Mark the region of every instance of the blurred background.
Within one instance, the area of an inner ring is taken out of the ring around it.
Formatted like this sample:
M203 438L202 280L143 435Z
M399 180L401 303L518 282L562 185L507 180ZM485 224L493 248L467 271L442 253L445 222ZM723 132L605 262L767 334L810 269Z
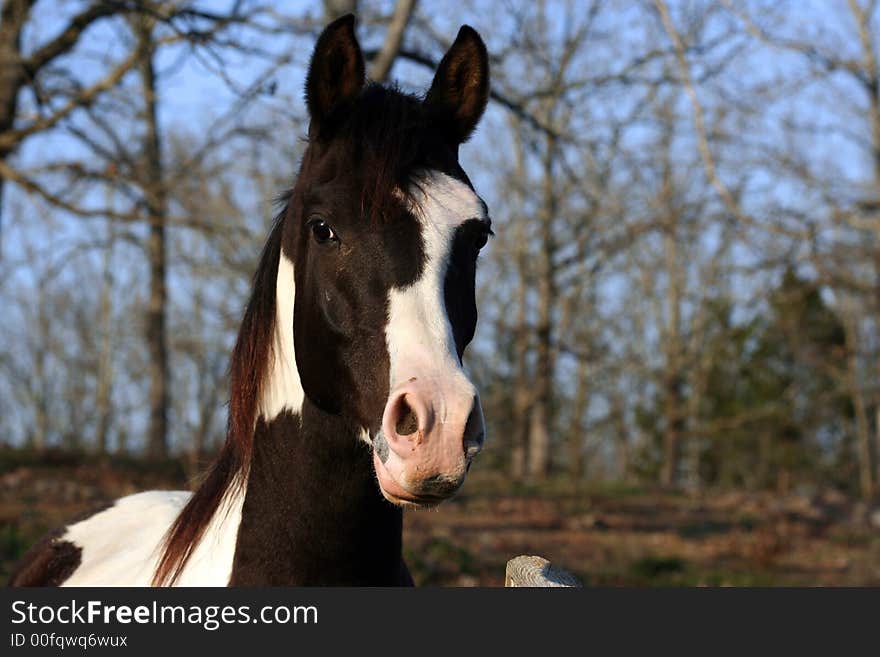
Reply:
M493 585L503 582L505 561L518 554L540 554L594 585L880 585L880 11L873 0L610 0L532 1L328 0L324 2L0 0L0 577L39 535L95 503L147 488L188 488L225 438L227 361L277 195L293 184L307 126L301 86L315 39L328 19L354 10L371 77L422 93L462 22L479 30L491 53L492 99L480 129L461 152L462 164L491 210L497 235L481 259L478 281L480 324L465 361L480 387L490 440L459 497L436 511L406 514L405 553L418 584Z

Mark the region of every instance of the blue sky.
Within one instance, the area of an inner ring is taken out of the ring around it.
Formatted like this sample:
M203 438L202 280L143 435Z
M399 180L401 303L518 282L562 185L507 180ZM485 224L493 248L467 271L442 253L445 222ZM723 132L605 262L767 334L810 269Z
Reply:
M736 115L737 89L748 93L764 85L775 98L744 124L729 119L723 126L731 130L725 139L738 144L737 154L755 154L761 144L779 145L781 136L777 126L786 116L833 130L802 130L795 148L823 179L852 188L851 182L865 178L868 164L865 151L841 135L844 128L857 135L866 128L849 110L863 102L859 89L840 75L822 84L793 84L812 74L802 57L750 42L741 50L724 75L699 90L711 118L723 110ZM1 302L11 305L10 295L18 282L28 288L49 263L62 260L58 276L81 277L77 259L90 260L94 269L99 254L71 250L107 230L102 222L68 217L62 212L32 202L12 186L4 197L4 231L0 266L7 276L0 286ZM160 120L169 134L202 135L235 99L227 84L200 59L182 56L184 47L168 48L158 60L161 75ZM302 87L313 38L286 35L270 38L252 35L251 43L280 56L290 50L292 60L272 77L278 88L273 96L261 96L239 120L251 125L271 120L277 128L277 145L294 145L304 132ZM595 76L619 70L633 56L669 45L655 24L646 21L642 3L612 0L599 26L613 37L586 50L575 72ZM462 162L493 211L497 231L505 230L504 212L510 209L512 192L499 182L510 165L511 149L504 110L493 105L475 138L462 149ZM802 2L762 3L766 10L755 18L780 35L800 38L807 34L841 53L857 56L844 0L806 0ZM526 35L510 34L510 19L505 9L518 3L499 2L491 13L481 3L463 3L450 12L450 3L424 1L418 6L441 38L452 39L461 23L472 23L484 36L491 52L499 52ZM771 202L809 209L817 206L815 192L779 175L779 171L728 157L720 150L721 172L730 183L747 176L757 193L746 201L746 208L760 216ZM99 76L102 58L118 56L123 49L124 30L106 24L93 29L65 64L87 79ZM632 106L641 92L612 84L583 99L581 122L586 135L601 139L604 122ZM86 151L58 131L29 140L16 158L22 167L84 156ZM49 35L84 3L41 0L37 5L38 17L24 39L32 44ZM682 173L702 176L696 163L691 111L687 99L676 90L681 129L676 146L682 157ZM129 295L143 293L143 261L138 249L122 245L116 254L121 284ZM223 72L238 86L245 86L270 65L267 59L229 55ZM603 287L607 313L624 312L633 281L625 270L609 276ZM402 61L392 72L409 89L422 90L430 83L430 71ZM270 223L272 198L259 198L243 181L240 194L256 222ZM519 61L515 47L509 62L503 62L507 88L516 91L534 71L516 69ZM633 151L654 137L651 122L642 120L629 128L628 141ZM9 314L0 323L5 335L22 340L29 330L25 319ZM320 3L277 2L278 12L320 15ZM743 276L736 279L735 291L748 300L766 280ZM293 180L297 161L278 161L279 179ZM484 321L477 336L484 349L491 349L493 337ZM562 31L564 2L551 6L550 17ZM762 254L741 247L736 258L745 265ZM374 45L382 33L359 31L364 46ZM496 302L484 315L507 312L508 305ZM483 268L484 281L498 272L488 261ZM633 182L633 198L646 191L638 186L651 178L645 173L645 181ZM676 17L689 3L671 3ZM25 251L33 250L37 262L26 262ZM204 6L224 8L227 2L205 2ZM90 200L102 204L105 198L93 191ZM723 62L724 50L712 55ZM432 55L441 55L433 43ZM278 149L277 158L289 149Z

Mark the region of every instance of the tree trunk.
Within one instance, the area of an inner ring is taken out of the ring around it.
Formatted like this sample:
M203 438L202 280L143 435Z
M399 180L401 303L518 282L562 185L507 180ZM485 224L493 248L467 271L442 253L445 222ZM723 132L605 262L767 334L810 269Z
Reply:
M537 349L534 388L534 400L532 405L529 429L528 462L528 476L534 480L544 479L549 471L554 377L553 330L553 312L557 301L554 261L556 245L553 225L557 214L557 200L555 191L554 164L556 153L556 138L550 134L546 138L546 148L543 159L540 240L540 251L538 255L538 297L539 301L536 331Z
M681 394L681 386L677 372L670 372L665 378L665 391L664 414L666 428L664 435L663 463L661 471L660 483L664 486L675 486L678 482L678 476L681 457L681 447L683 428L683 418L681 410L682 405Z
M701 471L702 451L703 447L701 443L702 433L701 411L709 366L707 359L708 351L697 344L690 352L700 354L695 365L688 368L690 395L686 401L687 411L687 417L683 425L686 429L687 439L687 487L691 493L699 492L702 487ZM704 321L701 315L696 323L695 332L701 332ZM704 308L699 312L705 312Z
M516 481L522 481L526 477L527 448L529 429L529 416L532 396L531 379L529 372L528 357L531 342L528 324L528 295L530 283L530 273L529 268L531 260L528 250L529 241L525 232L525 217L516 217L513 227L514 234L513 257L519 278L519 286L516 292L516 317L514 327L514 387L512 396L513 410L512 408L513 425L510 454L510 477ZM521 127L512 119L515 158L514 177L516 181L526 180L525 156L521 135ZM522 184L513 186L520 208L524 203Z
M166 219L167 203L161 158L160 132L157 117L156 78L153 59L155 52L152 30L153 22L148 17L135 16L133 20L140 50L138 69L140 74L145 113L145 133L142 186L148 214L149 232L147 247L149 270L149 293L146 326L149 360L150 389L149 394L149 420L147 453L150 458L165 458L168 453L168 438L169 370L166 325L167 291L166 286Z
M586 414L590 401L590 383L591 371L590 364L585 357L578 364L577 386L572 411L572 418L568 436L569 458L569 475L575 489L583 476L584 462L584 442L583 419Z
M621 393L615 393L613 414L614 419L615 460L617 471L617 480L624 482L628 482L630 478L630 446L628 438L628 430L624 408L625 402Z
M683 361L684 353L681 318L684 289L684 278L679 251L679 209L675 200L672 143L674 127L674 117L672 108L666 104L660 111L660 119L665 126L661 139L663 154L662 184L658 204L661 212L665 213L662 223L664 230L664 254L667 283L666 297L667 320L663 335L666 360L663 378L663 412L665 428L663 450L663 461L660 474L660 483L664 486L674 486L678 483L685 418L685 406L683 391Z
M52 335L50 313L45 303L39 303L37 309L37 317L38 347L35 354L33 375L35 420L34 432L31 437L31 447L37 451L42 451L47 447L49 430L49 414L48 403L49 389L47 367L48 355L51 351ZM41 277L38 286L38 299L46 299L48 292L46 279Z
M193 358L199 374L196 397L198 414L198 420L193 431L193 440L191 452L191 466L193 472L199 472L204 466L203 462L211 450L213 444L210 440L213 421L222 387L217 385L219 371L216 364L212 361L206 343L206 338L200 337L193 346ZM193 316L198 319L205 315L204 303L204 297L200 286L195 292L193 298Z
M25 80L25 73L21 65L21 35L31 7L35 0L5 0L2 4L2 17L0 17L0 135L11 129L15 120L18 94ZM2 244L3 196L5 181L0 176L0 244ZM4 146L0 148L0 161L5 162L12 152L11 148Z
M847 351L847 377L849 390L855 414L858 451L858 456L860 491L863 499L869 500L873 497L874 491L873 471L868 414L858 377L858 359L857 346L859 340L855 317L848 312L844 318L845 338L845 343Z
M2 17L0 17L0 134L12 127L16 111L16 104L18 93L25 80L24 70L21 65L21 35L34 0L4 0L2 4Z
M864 47L869 81L868 85L873 169L873 192L875 197L871 200L876 208L880 203L880 72L874 52L874 45L869 39L870 32L864 22L860 21L860 30ZM874 316L876 325L880 326L880 230L875 230L874 251L875 281ZM876 414L875 435L875 446L873 456L876 460L876 472L870 472L874 481L880 482L880 392L875 397ZM869 462L873 455L869 445L865 452L865 457ZM878 376L880 374L880 358L876 363ZM872 493L875 489L872 483L871 487ZM862 482L866 481L862 475Z
M521 295L520 311L515 329L515 376L513 396L513 430L510 461L510 474L513 479L519 481L525 477L526 467L529 413L531 393L529 385L527 366L528 338L526 330L524 313L525 293L524 288Z
M531 481L540 481L546 478L549 471L550 451L550 424L549 409L546 399L538 398L532 408L529 425L528 466L528 475Z
M517 295L517 315L514 331L514 344L515 374L513 396L513 431L510 455L510 475L516 482L525 478L528 434L528 422L531 394L527 360L529 345L527 321L527 283L525 270L522 270L522 278ZM525 258L519 258L519 267L525 267ZM517 244L524 247L525 241L517 238Z
M659 482L664 486L673 486L677 484L681 455L681 445L684 426L684 405L681 372L681 302L682 292L680 284L677 237L675 233L674 218L670 217L665 240L666 263L668 280L667 295L667 309L668 317L665 335L666 360L663 378L663 412L665 429L664 434L663 461Z
M101 345L99 353L96 398L95 402L97 419L95 442L95 451L102 455L108 452L108 438L112 415L111 400L113 373L113 354L114 346L113 335L112 298L114 282L113 278L112 257L115 244L115 227L111 222L108 228L108 244L105 250L103 266L103 282L101 291L98 322L101 334Z
M876 31L872 30L873 12L861 7L855 0L850 0L849 6L858 30L862 59L863 74L856 78L862 84L868 97L868 120L871 136L871 158L873 166L873 198L868 199L870 207L876 208L880 202L880 66L877 59ZM861 461L867 461L868 474L863 473L863 466L860 461L860 480L863 494L865 494L865 484L870 479L872 483L868 488L873 492L874 488L873 481L880 482L880 393L873 395L876 408L875 447L872 454L869 436L866 436L867 445L863 445L863 438L858 424L862 421L857 418L857 430L859 434L859 452ZM875 278L874 287L874 320L876 326L880 326L880 230L875 229L873 242ZM880 358L875 365L880 376ZM867 411L865 409L865 422L867 426ZM874 468L873 459L876 459L876 472Z
M371 64L368 77L377 82L384 82L388 76L402 44L404 33L415 8L416 0L398 0L395 7L382 47Z
M702 397L702 392L698 389L694 389L688 405L690 409L689 414L687 447L687 487L691 493L699 492L702 487L701 471L702 467L702 447L700 438L701 434L699 430L699 411L695 411L694 407L699 407Z

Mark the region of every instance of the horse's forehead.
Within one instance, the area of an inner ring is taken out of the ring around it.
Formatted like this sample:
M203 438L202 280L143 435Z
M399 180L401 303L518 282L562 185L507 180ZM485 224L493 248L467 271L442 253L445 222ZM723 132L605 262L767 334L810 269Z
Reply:
M312 184L323 185L337 181L340 177L347 178L350 173L351 165L347 160L344 144L334 142L326 145L322 148L310 149L312 156L311 160L312 164L309 172Z
M421 220L426 230L433 228L452 230L469 219L487 220L487 206L468 183L440 171L429 171L415 181L410 191L415 213Z

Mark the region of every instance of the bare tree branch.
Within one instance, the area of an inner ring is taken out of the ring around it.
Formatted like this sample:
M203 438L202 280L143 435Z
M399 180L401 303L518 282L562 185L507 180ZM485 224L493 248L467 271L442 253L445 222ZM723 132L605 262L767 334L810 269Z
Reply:
M416 0L398 0L388 27L383 45L374 58L370 67L369 76L377 82L384 82L389 74L403 41L403 36L416 5Z

